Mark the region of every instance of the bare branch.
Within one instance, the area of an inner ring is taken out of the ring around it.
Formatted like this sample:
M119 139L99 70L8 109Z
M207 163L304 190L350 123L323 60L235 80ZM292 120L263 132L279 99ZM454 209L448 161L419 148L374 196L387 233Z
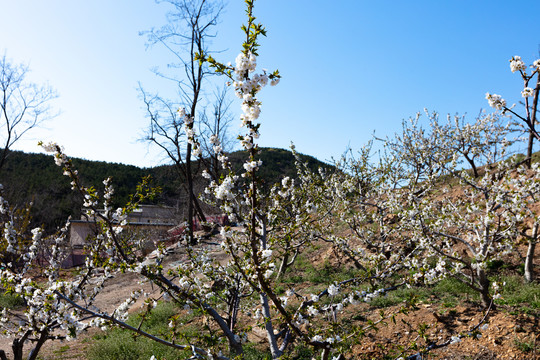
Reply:
M16 142L28 132L37 127L43 122L52 118L57 115L50 110L49 102L57 97L56 92L47 85L39 86L25 80L29 70L24 64L13 65L5 54L0 58L0 147L0 171L3 166L10 150Z

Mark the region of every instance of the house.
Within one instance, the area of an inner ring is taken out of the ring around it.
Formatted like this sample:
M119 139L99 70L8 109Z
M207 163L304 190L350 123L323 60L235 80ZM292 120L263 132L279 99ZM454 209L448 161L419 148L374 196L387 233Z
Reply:
M167 231L176 226L179 222L177 214L174 208L154 205L141 205L128 215L126 228L138 232L144 232L149 238L149 242L164 240L169 238ZM89 237L96 233L96 224L95 219L83 215L80 220L71 220L70 233L69 235L72 252L64 262L63 267L69 267L78 266L84 264L86 257L84 253L84 247Z

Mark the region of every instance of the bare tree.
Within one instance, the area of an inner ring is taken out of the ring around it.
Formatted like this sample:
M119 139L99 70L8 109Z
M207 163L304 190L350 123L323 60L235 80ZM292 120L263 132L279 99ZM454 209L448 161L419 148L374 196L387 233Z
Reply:
M179 100L173 101L165 99L158 95L150 95L141 88L141 92L149 115L150 122L144 139L160 147L175 165L179 175L185 180L185 186L188 196L188 214L187 218L189 239L193 243L193 223L196 215L201 222L205 222L206 218L194 193L193 182L192 158L199 155L193 153L193 144L189 141L184 128L186 125L184 119L176 114L176 109L183 107L188 117L195 121L187 125L192 131L198 112L197 106L202 102L202 89L205 78L212 73L204 62L197 60L200 55L209 53L207 43L209 39L215 36L212 31L217 22L224 5L219 0L165 0L174 8L167 14L167 24L160 28L140 33L147 36L149 46L158 45L164 46L172 55L176 62L167 65L168 72L162 72L156 68L155 73L159 76L174 82L178 90Z
M203 155L202 160L212 179L216 180L220 178L221 170L221 166L218 157L218 153L227 153L233 150L234 144L233 139L228 130L233 117L230 111L230 106L232 102L227 98L227 87L224 87L220 90L214 92L214 102L211 106L211 115L207 114L210 110L206 108L200 113L199 131L201 135L200 139Z
M22 64L12 64L5 54L0 59L0 147L0 171L2 168L10 150L17 141L30 130L36 127L42 122L54 116L51 112L49 101L57 97L56 92L47 85L39 86L26 80L26 77L29 71L28 67Z

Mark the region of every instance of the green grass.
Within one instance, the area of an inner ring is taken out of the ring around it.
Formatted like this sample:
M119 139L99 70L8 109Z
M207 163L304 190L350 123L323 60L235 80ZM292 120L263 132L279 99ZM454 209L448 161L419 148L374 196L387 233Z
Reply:
M133 334L129 331L124 331L120 329L114 329L102 334L94 336L94 343L90 346L87 358L89 360L148 360L153 354L158 359L174 360L186 359L192 356L191 352L177 350L161 345L142 337L134 338ZM159 304L149 317L143 326L143 329L152 334L161 334L169 332L168 325L170 317L177 314L177 308L173 305L169 303ZM244 347L244 355L242 360L272 360L271 353L267 350L255 344L246 344ZM294 355L292 359L301 360L308 360L312 358L313 352L309 348L302 346L298 346L293 351ZM128 321L129 324L136 326L140 317L136 315L132 315ZM197 336L202 334L194 327L186 332L188 336ZM55 355L60 355L70 347L66 347L62 347L55 351ZM187 316L184 321L191 318Z
M382 308L397 305L406 302L410 303L413 300L419 302L436 302L447 308L452 308L458 305L464 298L477 301L479 297L475 292L466 285L452 278L448 278L443 280L432 286L418 286L409 288L403 287L399 288L384 295L378 296L371 301L371 306L378 308Z
M537 352L540 351L540 344L537 344L535 339L534 336L533 336L525 338L521 338L521 339L516 337L514 340L514 344L518 350L519 350L525 353Z
M66 352L70 349L70 345L63 345L65 346L60 346L58 349L54 350L54 354L60 358L61 358L62 354Z
M185 359L187 355L181 351L159 344L146 338L140 337L135 338L130 331L124 331L120 329L114 329L107 332L103 335L96 336L94 344L90 347L88 355L88 360L128 360L149 359L153 355L160 359L174 360ZM155 335L166 334L169 330L168 328L169 318L177 313L177 309L170 303L161 304L152 312L152 316L148 317L142 328L146 331ZM138 316L131 316L127 323L137 326L140 319Z
M358 271L350 267L336 266L326 262L316 267L308 260L306 256L302 254L296 260L293 266L287 270L283 277L282 282L286 284L295 284L309 282L313 284L329 284L353 278L358 276Z
M448 311L465 301L479 302L479 294L464 284L452 278L447 278L432 286L421 286L409 288L403 287L373 299L370 305L377 308L383 308L397 305L409 301L414 297L416 301L435 303L440 305ZM526 284L521 276L514 275L512 276L502 276L494 277L491 281L497 281L501 287L500 293L502 298L496 300L496 304L506 305L512 308L511 312L540 316L540 284L536 282Z
M535 314L540 315L540 284L535 282L529 283L525 283L522 277L516 276L506 276L496 280L501 284L505 283L501 289L501 294L502 298L497 300L498 303L514 307L519 312L529 314Z
M252 344L248 344L248 345L244 347L244 358L241 360L270 360L272 359L271 354L269 351L265 351L257 348Z
M415 301L438 303L447 308L452 308L456 306L464 300L473 301L479 301L479 296L476 292L466 285L452 278L446 278L432 286L418 286L410 288L402 287L375 298L371 302L371 306L378 308L383 308L401 304L405 302L409 303L414 300ZM300 255L296 261L295 265L285 273L281 283L277 285L277 289L278 293L283 292L287 285L294 284L308 283L309 285L305 290L310 290L314 293L325 288L320 285L325 285L360 276L358 271L353 268L349 268L341 266L334 266L327 261L316 267L305 257ZM494 263L492 267L500 268L500 263Z
M378 308L383 308L401 304L412 299L414 296L416 301L422 301L427 299L427 295L421 291L421 288L400 288L398 289L379 296L373 299L370 303L371 306Z
M333 265L327 262L325 262L321 267L312 272L308 278L311 282L315 283L328 284L335 282L338 282L353 278L358 276L358 271L350 267L338 266Z
M306 276L306 272L315 270L314 269L313 265L309 262L304 254L300 254L297 258L292 266L288 268L284 274L283 273L282 283L289 284L294 284L301 283L305 282L307 278Z
M24 306L24 302L22 298L20 296L12 294L7 294L2 292L1 294L0 292L0 308L17 309L21 308Z
M271 352L267 350L263 350L256 346L252 343L244 345L244 352L242 360L272 360ZM300 346L296 346L292 352L291 357L287 357L287 359L300 360L309 360L313 359L314 352L310 348L303 345L298 345Z
M468 286L457 280L452 278L447 278L440 281L434 286L432 288L431 294L443 299L448 296L453 297L461 297L465 295L472 297L476 299L478 296L477 292L472 289Z

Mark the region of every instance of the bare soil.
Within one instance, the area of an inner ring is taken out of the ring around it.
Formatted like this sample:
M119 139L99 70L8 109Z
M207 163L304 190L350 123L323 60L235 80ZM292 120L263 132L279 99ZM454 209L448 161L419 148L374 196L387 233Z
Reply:
M375 359L382 358L381 345L387 349L395 349L396 357L400 354L398 344L407 349L415 342L422 347L431 343L441 344L459 334L467 334L484 316L482 311L471 306L458 306L443 314L439 306L432 304L422 304L419 309L406 315L397 315L395 324L390 322L387 326L381 326L375 334L362 341L362 345L355 346L354 351L358 359ZM431 350L426 359L535 359L540 355L533 352L523 352L516 345L521 342L534 343L540 341L538 330L538 318L525 315L514 316L502 309L490 313L486 323L487 329L480 331L479 335L463 337L460 341L438 349ZM429 324L424 338L420 337L415 329L419 329L421 324ZM388 308L386 312L396 311L396 308ZM410 350L406 354L416 353Z
M388 350L393 350L396 359L401 355L400 349L407 349L407 356L415 352L411 345L416 343L420 349L431 343L441 344L457 334L465 334L482 319L484 313L478 304L464 303L450 309L437 304L423 303L406 315L401 314L396 317L395 322L387 321L386 325L379 326L378 331L369 333L361 342L353 347L354 359L383 359ZM417 359L520 359L527 360L540 359L540 355L533 350L525 351L526 345L540 344L539 318L525 314L511 315L508 308L501 306L490 314L486 321L487 329L481 331L479 337L464 337L458 342L439 349L432 350L428 355ZM143 289L148 293L158 295L157 290L147 283L141 284L135 274L118 274L109 280L96 301L96 306L110 313L136 290ZM100 329L91 329L72 341L48 341L40 352L40 360L66 359L86 359L87 350L94 342L94 336L100 333ZM309 255L314 264L319 264L324 261L339 262L334 252L326 247ZM167 259L165 268L172 267L185 260L185 254L178 250ZM217 259L225 259L224 254L216 243L206 243L205 245ZM11 353L10 348L11 339L0 338L0 349L4 349L9 357ZM264 334L254 334L253 341L264 343ZM398 306L384 308L385 313L397 312ZM428 326L423 337L417 331L424 324ZM353 316L354 308L349 310L344 316ZM137 311L141 304L135 304L131 311ZM372 313L379 313L374 308ZM540 260L537 255L536 264Z

